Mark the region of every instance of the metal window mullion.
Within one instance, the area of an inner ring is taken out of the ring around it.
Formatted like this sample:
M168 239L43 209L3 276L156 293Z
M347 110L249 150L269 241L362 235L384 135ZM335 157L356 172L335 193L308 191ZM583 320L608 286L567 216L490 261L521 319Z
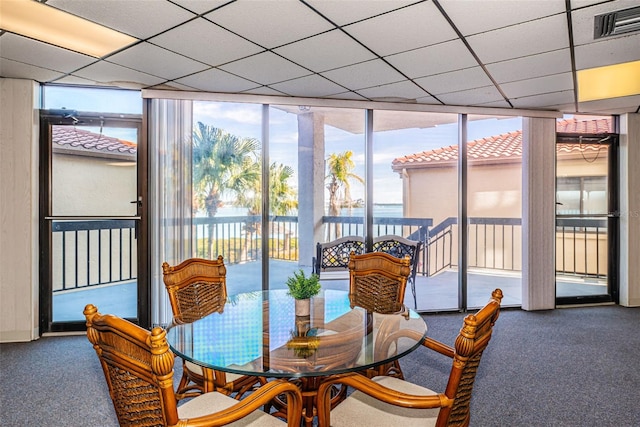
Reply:
M86 265L87 271L86 276L87 282L87 286L91 286L90 273L90 243L91 239L90 236L91 231L87 229L86 246Z
M468 229L467 224L468 220L467 203L467 114L459 114L458 118L458 215L459 232L458 233L458 275L459 279L458 300L458 308L465 313L467 310L467 269L468 258L467 254L468 234Z

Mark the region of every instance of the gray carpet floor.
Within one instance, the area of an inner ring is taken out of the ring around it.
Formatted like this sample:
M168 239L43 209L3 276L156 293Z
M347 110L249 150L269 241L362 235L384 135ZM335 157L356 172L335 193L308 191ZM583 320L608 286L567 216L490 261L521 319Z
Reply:
M503 310L495 328L494 337L485 353L474 388L471 426L640 426L640 308L625 308L617 306L599 306L528 312L517 310ZM94 351L84 336L45 337L30 343L0 344L0 425L7 427L40 426L117 426L104 378ZM408 380L439 390L444 388L450 367L446 358L421 348L400 360ZM451 344L461 325L463 314L425 314L431 337Z

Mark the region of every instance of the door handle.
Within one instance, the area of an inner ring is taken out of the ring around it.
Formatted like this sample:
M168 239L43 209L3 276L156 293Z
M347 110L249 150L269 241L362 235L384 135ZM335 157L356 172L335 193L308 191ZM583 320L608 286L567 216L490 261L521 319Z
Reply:
M142 196L138 196L138 199L133 201L130 201L131 204L137 204L137 207L140 208L142 207Z

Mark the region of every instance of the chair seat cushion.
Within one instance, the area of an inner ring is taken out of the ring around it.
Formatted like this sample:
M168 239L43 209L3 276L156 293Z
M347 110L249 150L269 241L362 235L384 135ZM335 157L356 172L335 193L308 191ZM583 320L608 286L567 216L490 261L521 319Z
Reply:
M178 415L180 419L184 419L197 417L221 411L238 403L238 401L221 393L213 392L207 393L190 400L178 407ZM286 426L286 422L258 410L253 412L245 417L228 425L232 426L279 427Z
M359 391L355 391L346 399L330 412L331 427L355 427L359 426L376 427L409 426L434 426L440 409L413 409L396 406L382 402ZM409 394L418 395L436 395L435 391L392 377L381 376L372 378L374 381L386 387Z
M185 366L187 370L191 372L199 375L203 375L202 367L201 366L188 361L185 361ZM243 375L232 373L226 373L225 375L227 383L228 382L230 382L235 381L243 377Z

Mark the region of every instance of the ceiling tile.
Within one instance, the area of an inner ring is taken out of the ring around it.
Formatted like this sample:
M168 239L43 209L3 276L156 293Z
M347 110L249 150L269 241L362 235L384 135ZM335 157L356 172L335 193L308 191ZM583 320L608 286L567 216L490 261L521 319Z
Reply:
M273 88L293 96L310 97L321 97L337 93L344 92L345 88L338 85L318 75L311 75L271 85L269 86Z
M198 62L148 43L144 42L129 48L108 58L108 61L150 74L166 78L171 80L209 68L207 65Z
M418 78L437 74L455 70L473 67L478 65L477 61L475 60L461 40L453 40L440 44L386 57L388 61L402 72L411 78Z
M265 52L260 54L224 65L219 68L250 80L258 82L264 85L276 83L310 74L310 72L271 52Z
M278 1L240 1L232 3L206 15L207 18L236 33L267 48L272 48L336 28L298 0L280 0Z
M499 86L508 98L516 98L538 94L563 91L573 89L573 81L572 72L559 74L502 84Z
M428 96L428 93L423 90L414 83L407 81L400 82L358 90L358 93L367 98L378 101L395 102L399 102L414 101L418 98Z
M149 42L213 66L219 65L255 54L264 50L258 46L202 18L198 18L151 39Z
M612 114L628 112L638 112L640 109L640 95L634 95L632 96L615 98L579 103L579 111L603 114Z
M0 77L11 78L31 79L40 82L47 82L63 76L64 74L58 72L43 68L3 58L0 58Z
M437 105L441 105L441 102L440 102L433 97L432 96L429 96L425 97L419 98L415 101L420 104Z
M503 98L494 86L486 86L484 87L461 91L443 94L438 95L438 98L447 105L477 105L475 104L490 102L503 100Z
M606 39L593 43L575 47L575 64L577 70L640 60L640 33L636 33L630 35Z
M510 101L515 108L547 108L549 105L564 104L573 102L574 98L574 91L572 90L556 92L524 97L510 99Z
M462 34L466 36L516 24L556 14L565 12L565 0L515 0L481 1L440 0L440 4Z
M354 90L385 84L392 83L404 80L402 75L381 60L373 60L350 66L325 72L321 74L333 81L349 89Z
M0 57L53 70L67 73L87 65L95 61L95 58L24 37L9 33L5 33L0 38Z
M155 1L151 4L147 1L116 0L102 1L70 0L48 0L47 4L130 35L142 39L150 37L194 17L195 15L167 1Z
M467 39L471 47L483 63L489 63L521 57L569 47L566 17L562 14L551 17L517 25L468 37Z
M353 100L365 100L367 99L353 92L343 92L336 94L327 96L326 98L338 99Z
M454 31L432 2L424 2L364 21L344 27L345 30L380 56L385 56L443 42L457 37Z
M77 76L71 75L67 75L63 77L55 80L55 83L61 84L72 85L78 85L91 86L102 85L94 81L82 78Z
M176 90L193 91L197 91L197 89L189 86L178 83L174 81L170 81L157 85L148 87L151 89L166 90Z
M273 96L281 96L285 95L283 93L270 88L265 86L264 86L253 89L243 92L243 93L256 95Z
M500 101L496 101L484 103L479 103L475 105L481 107L500 108L511 108L507 101L503 100L498 100Z
M320 72L373 59L375 56L340 30L335 30L325 33L290 44L274 50L274 52L286 57L299 64L316 72Z
M107 85L120 83L124 84L129 82L136 83L144 87L158 84L164 81L164 79L104 61L101 61L73 73L75 75L87 79L95 81L97 83L102 83Z
M206 12L212 11L212 10L234 1L235 0L209 0L205 1L201 0L171 0L175 3L197 14L202 14Z
M432 94L437 95L441 93L451 92L469 89L491 85L491 81L480 66L439 74L417 79L414 80Z
M548 52L490 64L486 66L487 69L496 82L502 83L527 79L541 76L554 74L571 71L571 59L569 48Z
M574 45L577 46L594 42L594 16L629 8L639 6L638 0L618 0L616 1L604 3L576 10L571 11Z
M397 9L416 2L413 0L383 0L369 1L347 0L307 0L308 3L326 17L338 25L343 25L351 23Z
M260 86L260 84L241 78L227 72L216 69L205 70L205 71L187 76L175 81L204 91L219 92L240 92Z

